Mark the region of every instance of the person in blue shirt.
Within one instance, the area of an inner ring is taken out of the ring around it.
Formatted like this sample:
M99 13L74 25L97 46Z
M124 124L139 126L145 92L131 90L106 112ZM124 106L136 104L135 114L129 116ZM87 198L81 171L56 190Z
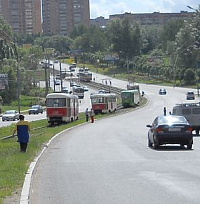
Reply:
M13 137L15 137L15 133L17 132L18 141L20 144L20 151L22 152L26 152L27 148L27 145L29 141L29 134L30 128L30 124L29 122L24 120L24 115L19 115L19 121L16 123L15 128L13 132Z

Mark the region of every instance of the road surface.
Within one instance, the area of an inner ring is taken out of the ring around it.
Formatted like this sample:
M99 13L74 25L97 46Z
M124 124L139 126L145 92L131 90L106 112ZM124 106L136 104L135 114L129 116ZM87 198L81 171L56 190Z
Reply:
M39 159L33 174L30 192L30 204L126 204L133 204L137 203L142 204L180 204L198 204L200 200L200 166L199 162L200 148L200 138L196 137L194 139L193 149L180 148L179 145L170 145L162 146L157 151L147 147L147 130L146 125L151 123L155 116L163 114L163 107L167 108L168 113L176 103L186 102L186 93L187 89L179 88L167 88L167 95L158 95L159 87L154 85L141 85L141 89L149 100L147 106L125 114L96 121L93 123L88 123L65 131L54 139ZM127 83L111 78L113 86L126 87ZM97 80L101 76L97 75Z

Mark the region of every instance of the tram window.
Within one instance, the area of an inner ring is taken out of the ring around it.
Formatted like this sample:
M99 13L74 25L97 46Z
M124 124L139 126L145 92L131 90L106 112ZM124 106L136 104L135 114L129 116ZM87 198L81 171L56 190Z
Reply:
M70 107L70 99L68 97L67 102L67 107Z
M93 103L103 103L103 98L98 98L100 97L96 98L92 98L91 101Z

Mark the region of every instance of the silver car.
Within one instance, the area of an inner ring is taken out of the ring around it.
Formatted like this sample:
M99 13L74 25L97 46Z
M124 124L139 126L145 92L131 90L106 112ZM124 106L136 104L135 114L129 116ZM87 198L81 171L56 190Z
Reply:
M19 120L19 112L18 112L15 110L7 110L2 116L2 121L12 121Z

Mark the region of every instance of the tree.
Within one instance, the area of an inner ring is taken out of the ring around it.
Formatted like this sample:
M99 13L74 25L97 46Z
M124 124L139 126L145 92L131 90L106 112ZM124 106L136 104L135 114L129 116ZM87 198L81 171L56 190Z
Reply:
M184 80L187 85L194 84L195 76L195 72L191 69L187 69L184 74Z

